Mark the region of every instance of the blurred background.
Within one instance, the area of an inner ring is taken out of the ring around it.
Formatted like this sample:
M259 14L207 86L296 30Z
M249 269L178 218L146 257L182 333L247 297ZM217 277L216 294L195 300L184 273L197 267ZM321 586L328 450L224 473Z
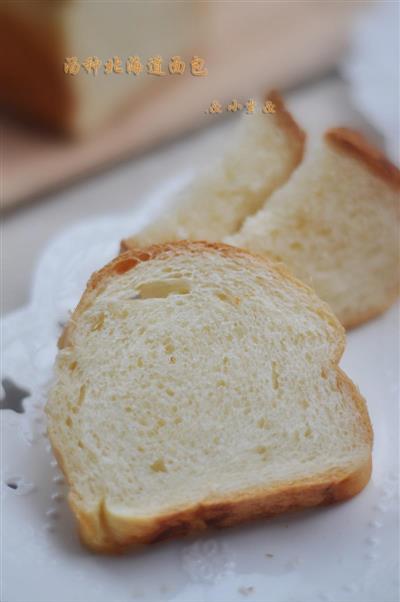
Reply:
M35 263L50 239L69 225L91 216L133 211L143 203L151 190L162 185L170 177L214 159L240 114L227 111L226 106L235 99L244 104L251 99L262 99L271 87L281 90L296 118L315 138L330 125L347 125L361 130L399 164L399 2L321 1L175 1L3 0L0 4L0 98L1 110L2 312L12 311L28 302Z

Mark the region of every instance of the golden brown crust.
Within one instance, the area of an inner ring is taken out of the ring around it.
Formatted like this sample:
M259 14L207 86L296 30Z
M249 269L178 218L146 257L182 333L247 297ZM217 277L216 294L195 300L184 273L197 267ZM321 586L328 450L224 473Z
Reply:
M346 319L342 319L342 324L346 330L350 330L359 326L379 316L389 309L397 299L399 295L399 291L397 285L393 290L388 296L386 302L378 307L372 308L360 313L357 315Z
M81 541L96 552L118 554L137 547L176 537L197 533L210 528L222 528L262 518L269 518L285 512L292 512L311 507L327 505L348 499L360 492L367 484L370 478L372 467L371 455L361 466L348 470L332 470L325 474L272 487L252 489L230 496L206 500L193 506L170 511L162 515L149 518L122 517L111 512L102 500L93 513L85 512L70 499L70 503L78 517Z
M369 170L377 176L386 181L388 185L398 190L400 189L400 170L388 160L382 152L373 146L365 139L363 135L356 131L343 127L341 128L332 128L325 133L325 140L336 147L352 156L366 165Z
M266 96L266 100L270 100L276 107L275 117L278 124L282 129L286 130L290 138L298 143L299 147L299 154L296 162L294 166L295 168L301 161L304 154L306 138L306 132L300 127L286 107L283 99L277 90L271 90Z
M336 367L337 373L337 385L339 390L344 392L345 388L350 391L353 402L355 405L364 429L365 439L365 443L369 444L372 450L373 438L373 431L365 400L361 395L359 390L347 375L338 366Z
M315 506L328 504L351 497L363 489L368 482L371 472L371 454L368 459L347 468L339 468L313 477L271 486L254 488L227 496L209 498L189 507L172 508L164 514L148 517L122 516L108 508L105 500L99 500L95 507L87 509L72 487L69 496L69 503L78 520L81 539L89 547L97 552L110 553L120 553L133 546L152 543L175 536L198 532L208 528L220 528L259 518L268 518L280 513ZM151 246L146 249L131 249L116 258L90 278L85 292L59 342L60 348L73 344L73 331L76 317L90 305L109 279L122 274L144 261L165 255L166 260L169 256L184 253L199 253L210 249L231 257L244 257L248 260L262 263L282 277L291 281L298 289L309 292L316 300L316 312L333 326L336 332L337 341L331 368L337 371L338 388L348 388L364 428L366 446L372 448L372 429L365 403L354 384L337 366L344 349L344 331L325 303L319 300L310 288L294 278L284 267L264 257L256 256L238 248L218 243L182 241ZM69 483L62 456L52 436L51 441L58 461Z

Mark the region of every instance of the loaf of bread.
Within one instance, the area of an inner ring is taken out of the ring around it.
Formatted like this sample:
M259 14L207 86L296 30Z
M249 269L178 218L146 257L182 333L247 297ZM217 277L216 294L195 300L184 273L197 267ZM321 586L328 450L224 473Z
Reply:
M276 114L257 113L243 116L224 156L210 169L200 175L180 193L174 203L152 224L122 244L122 248L141 247L160 242L170 242L183 239L196 240L221 241L224 237L237 231L246 217L260 209L267 197L287 180L292 172L302 159L305 139L304 134L286 109L280 96L274 91L267 95L276 108Z
M225 240L230 243L284 262L298 278L311 285L322 299L328 302L336 315L346 328L351 328L379 314L387 308L399 294L399 243L400 171L391 164L359 134L347 129L341 128L328 131L318 151L312 154L293 175L289 182L273 194L258 213L247 218L239 232Z
M356 387L337 366L345 345L344 331L325 303L312 290L269 261L227 245L183 242L126 252L93 275L61 338L55 377L47 407L49 435L57 458L69 484L69 502L77 518L82 539L93 550L115 553L135 545L204 529L208 526L224 527L250 519L343 500L357 494L368 482L371 468L372 432L366 406Z
M47 126L73 136L84 136L105 125L135 101L140 105L157 86L157 93L168 85L168 81L159 82L160 78L146 75L146 60L155 55L160 55L163 60L163 71L168 70L168 59L174 55L192 56L204 19L204 3L192 2L92 2L85 0L67 0L52 2L45 0L3 0L0 4L0 37L3 50L0 54L0 105ZM139 56L144 71L136 76L126 72L126 63L129 56ZM104 74L104 64L115 56L121 60L120 73ZM97 57L101 62L97 74L86 72L83 65L88 57ZM67 64L75 65L71 72ZM66 61L75 57L73 64Z

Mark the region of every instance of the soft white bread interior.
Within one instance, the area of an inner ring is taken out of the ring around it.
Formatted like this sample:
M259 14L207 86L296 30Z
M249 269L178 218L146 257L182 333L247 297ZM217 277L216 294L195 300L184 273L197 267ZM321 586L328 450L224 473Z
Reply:
M320 297L329 303L333 311L345 327L350 328L380 313L390 305L398 294L399 280L399 244L400 174L377 150L368 145L361 135L348 129L341 128L328 131L320 148L303 163L286 184L272 195L258 213L247 218L239 232L225 239L229 243L263 255L267 255L285 263L298 278L312 286Z
M277 111L273 114L260 113L249 115L243 115L234 136L221 160L207 171L201 174L180 193L171 206L167 207L157 220L136 235L121 244L124 250L129 246L142 247L155 243L176 241L181 239L219 241L224 237L238 230L246 216L255 212L262 206L268 196L278 187L284 183L301 160L303 155L305 135L291 116L286 110L282 100L276 92L272 92L267 96L275 105Z
M69 501L77 517L83 542L98 551L118 552L133 544L146 543L211 526L227 526L249 519L349 498L363 488L370 477L372 432L366 406L357 389L337 366L345 345L344 331L329 309L313 291L267 260L225 245L183 242L124 253L93 276L60 341L55 380L47 406L49 437L70 486Z

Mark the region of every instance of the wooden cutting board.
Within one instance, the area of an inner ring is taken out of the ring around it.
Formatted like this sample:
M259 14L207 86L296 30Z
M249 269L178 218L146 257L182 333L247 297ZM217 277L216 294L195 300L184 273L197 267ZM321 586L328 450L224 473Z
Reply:
M8 209L23 201L27 201L124 158L143 151L161 142L193 129L209 125L228 113L213 115L206 113L212 100L217 99L224 105L235 97L244 103L248 98L261 97L269 87L285 88L296 85L327 70L336 64L345 47L350 23L360 4L351 2L342 3L300 2L224 2L212 3L204 55L208 69L208 77L183 76L165 84L164 78L157 78L152 93L139 103L133 101L128 110L110 125L86 140L72 141L53 137L49 134L10 120L2 124L3 170L2 209Z

